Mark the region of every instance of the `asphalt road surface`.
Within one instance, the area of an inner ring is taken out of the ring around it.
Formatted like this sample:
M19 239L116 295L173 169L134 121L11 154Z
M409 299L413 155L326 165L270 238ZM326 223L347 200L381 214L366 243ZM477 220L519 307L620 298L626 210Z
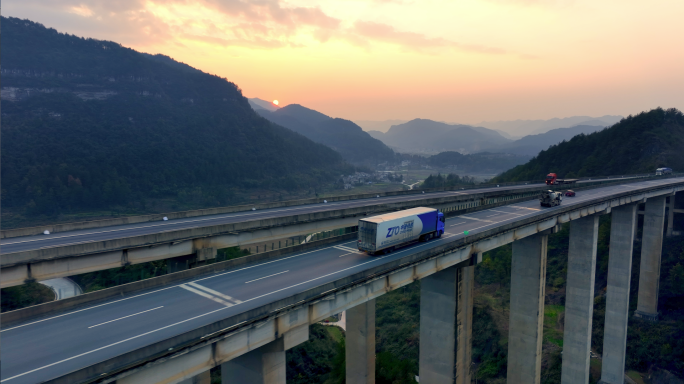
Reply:
M437 246L462 237L467 230L472 234L558 208L541 208L537 200L532 200L453 217L446 221L446 233L440 238L424 243L414 243L387 255L372 257L355 249L355 241L346 241L320 249L292 255L281 259L213 275L178 285L172 285L123 299L115 300L58 316L1 330L2 339L0 383L37 383L173 336L314 287L390 261L411 253ZM578 192L575 198L565 197L561 207L574 205L589 199L626 191L684 180L680 178L633 183Z
M484 188L399 196L394 196L315 204L214 215L210 215L165 221L149 222L55 233L48 235L39 235L10 238L0 240L0 249L3 254L98 241L102 241L144 235L168 231L227 224L253 220L267 219L339 209L345 209L380 204L424 199L427 195L432 198L447 197L457 195L465 195L490 191L496 187ZM529 185L509 186L505 189L521 189L531 187L543 186L545 184L531 184ZM587 182L594 182L598 180L592 180Z

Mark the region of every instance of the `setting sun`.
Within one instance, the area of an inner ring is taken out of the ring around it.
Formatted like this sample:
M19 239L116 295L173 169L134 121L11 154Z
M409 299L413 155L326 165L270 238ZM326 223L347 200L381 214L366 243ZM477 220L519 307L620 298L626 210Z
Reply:
M272 103L277 106L279 103L279 101L277 100L273 100L273 102Z

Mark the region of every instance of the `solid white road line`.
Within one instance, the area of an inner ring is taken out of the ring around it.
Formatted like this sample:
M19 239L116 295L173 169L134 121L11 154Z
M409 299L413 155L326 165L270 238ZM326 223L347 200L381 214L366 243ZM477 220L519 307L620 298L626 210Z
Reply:
M467 222L458 222L460 223L455 223L448 226L454 226L464 224Z
M288 272L290 271L288 270L286 271L285 271L277 273L267 276L262 277L260 278L245 282L245 284L254 282L255 281L261 280L266 278L274 276Z
M0 330L0 332L4 332L27 326L46 321L65 316L96 308L116 303L147 295L176 287L177 286L172 286L164 288L154 291L145 293L127 298L114 301L107 303L102 304L67 313L36 321L6 329Z
M208 293L206 293L202 291L188 286L184 284L180 285L179 286L179 287L187 290L194 293L209 299L218 303L226 306L227 307L231 307L236 304L225 301Z
M123 319L138 315L144 313L148 312L161 308L163 308L163 306L160 306L155 308L144 311L126 316L95 325L88 327L89 329L92 328L100 326L106 324L110 323Z
M221 293L204 286L191 282L189 283L186 284L196 288L202 290L215 296L217 296L234 303L237 304L243 302L239 300L227 295Z
M467 219L478 221L494 223L492 221L488 220L480 219L467 216L464 216L462 215L457 217Z
M333 246L333 248L337 248L336 249L348 252L359 252L358 249L354 249L350 247L340 246L342 245L336 245L338 246Z
M509 212L494 210L492 210L490 211L497 212L505 214L518 215L523 216L521 215L525 215L527 214L522 214Z
M219 309L200 315L154 330L114 343L86 352L69 358L34 369L0 381L0 383L9 381L16 378L65 362L120 344L125 342L157 332L192 320L218 312L228 308L227 306ZM367 262L350 267L334 272L303 282L287 287L268 293L243 301L243 303L258 299L276 293L305 284L342 272L384 259L386 256L375 258ZM396 252L395 255L409 250L408 248L407 250ZM191 288L186 286L185 289Z
M189 321L209 315L222 310L227 309L227 306L219 309L202 314L164 327L160 328L135 336L98 348L72 357L31 370L8 378L0 381L0 384L28 374L32 373L60 364L101 350L138 338L163 330Z
M524 207L518 206L510 205L506 207L510 207L519 209L523 209L536 211L540 211L540 209L532 208L528 207Z
M0 332L4 332L24 327L38 323L73 314L104 306L128 300L158 292L178 287L180 285L174 285L153 291L110 302L79 310L51 317L9 328L0 330ZM209 279L250 269L269 264L282 261L320 251L333 248L331 247L326 247L311 251L271 261L256 265L222 273L196 280L195 282Z

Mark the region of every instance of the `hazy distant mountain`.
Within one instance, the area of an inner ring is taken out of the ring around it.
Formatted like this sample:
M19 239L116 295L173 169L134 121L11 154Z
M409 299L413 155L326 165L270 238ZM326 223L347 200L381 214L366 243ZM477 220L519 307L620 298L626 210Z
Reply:
M392 125L404 124L408 120L391 120L377 121L359 120L355 121L355 123L360 126L363 130L368 132L373 131L378 131L382 133L386 132L390 129Z
M297 104L292 104L271 112L261 108L255 108L256 112L272 122L290 129L314 141L325 145L339 152L347 161L359 164L376 164L383 161L390 160L394 157L394 152L379 140L374 138L351 121L338 118L333 118L316 111Z
M621 120L623 116L617 116L607 115L602 117L576 116L564 118L555 118L547 120L525 120L503 121L487 121L479 123L478 126L503 131L515 136L521 136L544 133L552 129L571 127L581 125L610 126Z
M259 108L272 112L277 110L281 108L275 105L271 102L262 99L256 98L248 98L248 101L250 105L254 109Z
M580 134L589 134L604 129L604 126L588 125L580 125L575 127L554 129L542 134L529 135L513 142L501 145L491 151L496 152L535 156L541 151L547 149L552 145L558 144L564 140L569 140L573 137Z
M376 131L372 132L372 136L381 140L386 144L400 152L433 154L448 151L456 151L464 154L478 152L510 142L511 140L504 137L496 131L481 127L474 127L466 125L452 125L425 119L415 119L406 123L392 126L386 134Z
M566 142L555 145L540 153L528 163L514 168L506 172L497 179L501 181L513 181L541 179L550 172L554 172L565 177L580 177L627 174L653 172L659 167L670 167L676 171L684 170L684 114L676 109L663 110L659 108L626 118L609 128L587 135L579 135Z

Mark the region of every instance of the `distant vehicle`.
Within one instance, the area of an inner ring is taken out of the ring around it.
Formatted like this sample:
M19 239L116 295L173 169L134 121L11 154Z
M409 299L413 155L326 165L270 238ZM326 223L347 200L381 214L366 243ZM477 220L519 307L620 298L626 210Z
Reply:
M663 168L658 168L656 171L656 175L662 175L671 174L673 169L665 167Z
M417 240L426 241L432 238L439 238L445 231L445 218L443 213L435 209L420 207L401 211L385 214L359 220L358 241L358 249L371 255L390 252L397 247Z
M568 184L572 184L576 183L579 179L559 179L555 173L549 173L546 178L546 184L549 185Z
M555 192L551 190L546 191L542 191L539 198L541 206L551 207L556 206L561 204L562 198L562 192Z
M576 195L576 193L572 190L568 190L565 194L565 196L571 197L575 197Z

